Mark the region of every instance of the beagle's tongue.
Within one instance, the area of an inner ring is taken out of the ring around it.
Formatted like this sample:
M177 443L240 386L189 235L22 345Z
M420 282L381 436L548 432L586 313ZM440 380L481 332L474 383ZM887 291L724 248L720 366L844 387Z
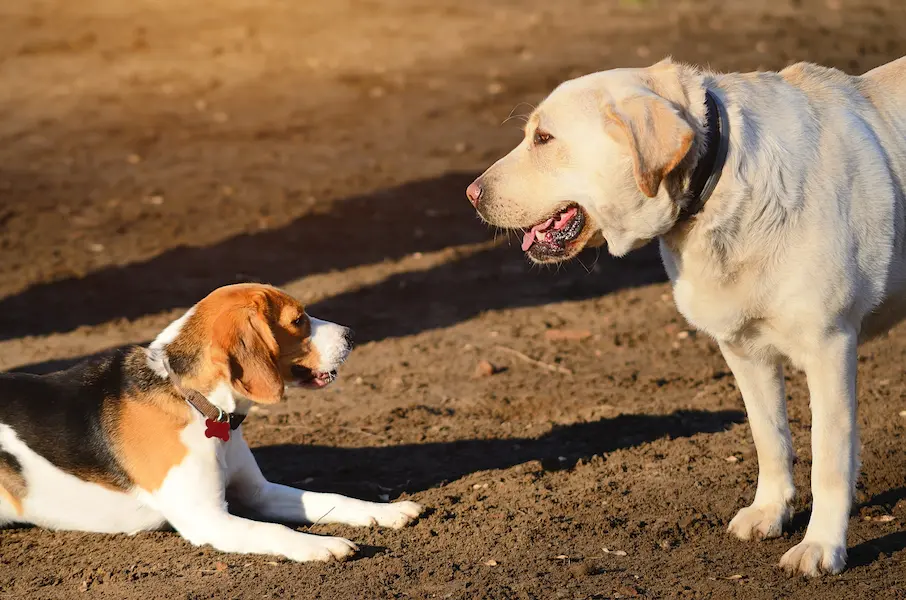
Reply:
M527 251L532 245L536 239L536 232L540 232L548 228L553 223L554 219L550 217L546 222L536 225L529 231L524 234L522 245L522 251Z

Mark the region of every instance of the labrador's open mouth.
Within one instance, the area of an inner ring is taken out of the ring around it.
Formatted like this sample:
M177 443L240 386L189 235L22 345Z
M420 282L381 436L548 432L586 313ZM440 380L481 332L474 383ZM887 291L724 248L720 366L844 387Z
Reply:
M334 381L338 375L336 370L328 372L313 371L305 367L293 365L291 369L293 375L296 383L302 386L316 389L325 387Z
M532 259L537 262L556 262L570 257L582 248L575 247L586 228L588 221L585 211L579 206L575 204L570 204L560 210L545 221L537 224L524 233L521 248Z

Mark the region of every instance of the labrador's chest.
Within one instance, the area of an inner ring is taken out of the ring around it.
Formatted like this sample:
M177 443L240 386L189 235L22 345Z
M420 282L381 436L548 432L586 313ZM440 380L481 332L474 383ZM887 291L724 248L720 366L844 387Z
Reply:
M682 277L672 281L674 298L677 308L687 321L697 329L721 341L733 341L746 333L753 317L735 292L722 289L718 286L711 285L694 279Z
M687 262L681 270L673 254L662 248L662 256L665 267L672 284L675 303L678 309L691 325L721 342L753 344L772 343L768 338L775 324L766 316L772 311L766 310L772 303L770 291L764 278L754 271L742 271L732 274L716 271L710 265Z

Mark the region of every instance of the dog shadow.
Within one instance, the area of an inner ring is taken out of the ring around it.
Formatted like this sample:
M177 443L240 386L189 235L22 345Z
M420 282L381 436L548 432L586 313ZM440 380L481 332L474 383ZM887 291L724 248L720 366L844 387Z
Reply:
M253 452L265 476L272 481L313 491L328 491L369 500L385 500L406 493L415 493L456 480L476 472L506 468L538 460L542 471L554 471L571 468L580 460L664 438L677 438L722 431L744 421L744 413L734 410L713 411L683 410L665 415L624 415L597 421L561 426L538 438L476 439L379 447L347 448L286 444L253 448Z
M906 549L906 531L900 531L890 533L881 537L863 542L849 549L849 566L863 566L873 563L881 557L891 555L902 550ZM861 508L883 506L889 511L901 500L906 499L906 487L898 487L876 495L855 507L853 512L858 515Z
M134 320L142 316L191 305L219 286L246 281L261 281L281 285L304 277L403 257L415 252L432 252L454 246L488 241L488 230L480 224L462 193L475 174L451 173L407 183L396 187L336 200L323 212L314 211L282 226L234 236L205 247L178 246L143 261L105 267L82 276L74 276L35 285L0 300L0 340L70 331L81 326L92 326L118 319Z
M618 259L591 251L585 253L587 270L578 265L571 269L529 271L518 249L503 247L494 248L425 270L397 274L377 283L338 294L309 306L308 311L317 317L354 326L357 344L417 334L426 331L446 328L468 320L489 310L533 306L601 297L623 289L630 289L663 281L665 277L656 246L652 244L631 256ZM106 355L115 349L73 358L55 359L19 366L9 371L45 374L68 368L83 360ZM456 299L451 301L450 288L456 288Z

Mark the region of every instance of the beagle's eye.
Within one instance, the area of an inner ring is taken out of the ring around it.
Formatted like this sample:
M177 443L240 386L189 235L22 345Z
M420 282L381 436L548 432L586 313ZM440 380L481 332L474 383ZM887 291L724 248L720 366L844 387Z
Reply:
M297 327L301 327L305 324L306 318L307 317L303 314L302 314L297 317L291 322L293 326Z
M533 141L535 145L543 145L547 143L553 139L552 135L540 129L536 129L533 136Z

